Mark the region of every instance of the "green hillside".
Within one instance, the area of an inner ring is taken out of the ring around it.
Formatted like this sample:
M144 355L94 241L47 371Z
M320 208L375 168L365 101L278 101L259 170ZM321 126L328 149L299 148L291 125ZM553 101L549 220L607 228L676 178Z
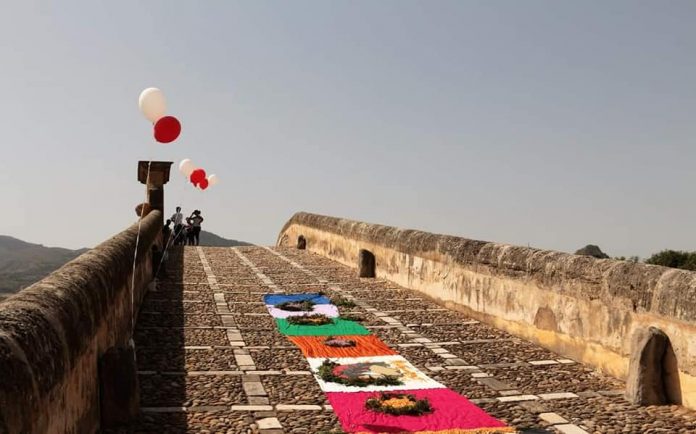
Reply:
M72 250L54 247L47 247L37 244L28 243L12 237L0 235L0 293L12 293L41 279L88 249Z
M0 235L0 300L19 290L28 286L40 280L66 263L89 249L72 250L54 247L46 247L42 245L29 243L9 236ZM223 247L246 246L251 244L236 240L227 239L206 231L201 231L200 245L204 246Z

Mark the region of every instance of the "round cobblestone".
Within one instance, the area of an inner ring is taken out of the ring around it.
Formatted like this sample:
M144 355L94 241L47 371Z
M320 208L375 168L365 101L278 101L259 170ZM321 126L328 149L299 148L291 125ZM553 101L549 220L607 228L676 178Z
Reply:
M258 370L277 370L286 369L296 371L302 370L306 371L310 370L308 362L299 349L283 349L272 348L268 349L250 349L249 352L253 359Z
M313 375L302 375L272 376L262 376L262 382L272 404L307 404L322 405L327 404L324 394L319 387Z
M294 411L292 412L278 412L278 418L285 432L289 434L345 434L337 417L332 412L318 411Z
M141 405L145 407L159 407L229 405L243 402L244 396L240 375L198 375L194 376L180 375L168 375L154 374L152 375L139 375L141 394Z

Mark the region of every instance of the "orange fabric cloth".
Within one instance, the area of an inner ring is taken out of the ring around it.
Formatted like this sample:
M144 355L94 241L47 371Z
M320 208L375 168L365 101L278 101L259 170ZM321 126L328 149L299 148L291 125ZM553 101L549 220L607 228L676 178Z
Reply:
M325 336L288 336L288 338L300 348L306 358L347 357L377 356L390 355L397 355L398 353L389 347L377 337L373 335L346 335L342 336L333 336L337 339L348 339L356 342L356 346L352 347L332 347L324 345L324 341L328 338Z

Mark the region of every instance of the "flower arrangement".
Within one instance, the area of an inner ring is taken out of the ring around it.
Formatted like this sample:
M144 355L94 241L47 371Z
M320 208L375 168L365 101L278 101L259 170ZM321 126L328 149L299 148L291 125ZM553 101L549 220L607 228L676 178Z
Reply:
M315 303L310 300L305 300L301 301L290 301L278 304L276 308L286 311L298 312L301 311L306 311L308 312L313 310Z
M351 300L341 297L333 297L331 300L332 304L333 304L338 307L344 308L348 308L348 309L356 307L356 304Z
M433 410L428 399L418 399L412 395L386 392L382 392L379 397L368 398L365 403L365 407L370 410L396 416L404 415L419 416L426 414L432 413Z
M377 386L394 385L402 385L402 382L397 375L369 375L370 367L368 364L360 364L344 366L330 360L326 359L318 369L317 375L324 381L336 383L351 386L363 387L373 385Z
M337 338L330 336L324 341L324 345L332 347L338 347L342 348L349 347L355 347L356 343L354 340Z
M323 314L309 314L311 315L306 315L290 316L286 318L288 323L294 325L309 325L313 326L324 325L333 323L332 319Z

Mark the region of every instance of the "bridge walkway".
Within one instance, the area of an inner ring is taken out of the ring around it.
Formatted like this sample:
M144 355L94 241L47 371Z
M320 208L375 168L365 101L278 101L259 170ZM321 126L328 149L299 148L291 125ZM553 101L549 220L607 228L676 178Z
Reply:
M306 251L258 247L223 248L189 247L173 250L164 276L146 297L137 320L135 336L143 412L135 431L139 433L341 433L340 424L311 373L305 358L296 346L279 333L262 300L262 295L273 292L296 293L321 291L333 299L353 300L356 306L341 308L341 313L353 316L427 375L466 396L494 416L524 432L609 433L696 433L696 414L677 406L637 407L623 400L623 383L563 357L443 307L417 293L384 280L357 278L355 270Z

